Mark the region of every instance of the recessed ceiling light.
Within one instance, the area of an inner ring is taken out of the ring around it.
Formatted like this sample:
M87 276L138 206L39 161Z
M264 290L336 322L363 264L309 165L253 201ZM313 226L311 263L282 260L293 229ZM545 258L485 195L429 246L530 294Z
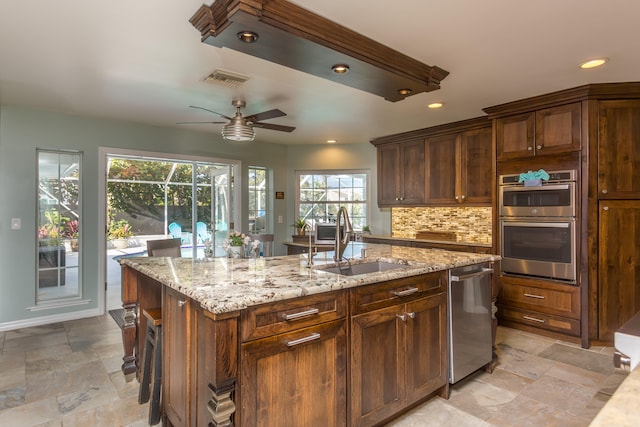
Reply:
M246 43L252 43L256 41L259 37L257 33L250 31L242 31L238 33L237 34L237 38Z
M443 107L444 104L440 102L434 102L429 104L426 106L430 109L437 109Z
M403 89L398 89L397 92L400 95L407 96L405 95L410 95L412 92L412 90L408 88L401 88Z
M596 58L598 59L593 59L580 64L580 68L584 69L588 69L598 67L604 65L608 60L608 58Z
M328 144L335 144L337 141L334 139L329 139L325 142Z
M349 66L345 64L337 64L331 67L332 71L337 74L344 74L348 72L349 70Z

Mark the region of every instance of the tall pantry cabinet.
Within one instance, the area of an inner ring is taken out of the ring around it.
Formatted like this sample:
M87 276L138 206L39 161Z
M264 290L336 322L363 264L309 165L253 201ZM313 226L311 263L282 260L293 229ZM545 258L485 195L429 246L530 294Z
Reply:
M597 161L590 162L590 172L596 183L591 214L597 216L597 228L592 234L597 236L597 245L590 239L591 247L598 250L590 252L592 258L597 258L597 262L591 263L592 282L597 278L597 289L591 289L591 299L598 302L598 311L590 316L598 321L590 325L591 332L601 341L611 341L615 331L640 309L640 99L602 100L597 102L597 139L591 143L591 161L597 154ZM593 270L597 265L597 273Z

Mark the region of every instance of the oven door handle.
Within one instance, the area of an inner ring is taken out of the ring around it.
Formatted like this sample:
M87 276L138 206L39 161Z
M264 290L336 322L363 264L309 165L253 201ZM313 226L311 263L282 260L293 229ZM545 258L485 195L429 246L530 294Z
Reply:
M532 191L547 190L566 190L570 189L570 184L554 184L550 185L532 187L528 187L520 186L508 187L506 186L502 188L504 192Z
M572 224L569 222L515 222L504 220L502 222L504 226L527 227L532 228L569 228Z

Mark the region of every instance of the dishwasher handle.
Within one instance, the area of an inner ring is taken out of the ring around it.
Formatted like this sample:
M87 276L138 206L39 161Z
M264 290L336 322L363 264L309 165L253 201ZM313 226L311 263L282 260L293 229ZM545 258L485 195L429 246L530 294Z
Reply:
M463 275L451 275L449 279L453 282L458 282L466 280L471 278L484 276L492 273L495 271L491 268L483 268L479 271Z

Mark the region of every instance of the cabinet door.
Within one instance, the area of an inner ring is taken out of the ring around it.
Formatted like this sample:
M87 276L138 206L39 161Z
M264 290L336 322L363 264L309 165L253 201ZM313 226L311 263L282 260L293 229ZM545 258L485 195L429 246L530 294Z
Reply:
M598 191L600 199L640 199L640 180L637 173L640 169L640 100L626 100L624 101L601 101L599 105L598 175Z
M402 180L401 185L401 204L411 205L423 204L425 199L425 141L421 139L416 141L406 142L401 144L401 156L402 160L401 165Z
M288 333L249 342L241 345L242 372L241 377L241 422L237 425L248 426L282 427L313 426L346 426L346 320L342 319Z
M192 330L191 321L191 305L184 296L166 287L162 314L163 330L163 370L162 381L163 411L173 425L180 426L190 425L189 407L190 373L189 364L191 357L190 334Z
M579 151L581 146L581 103L574 103L540 110L536 112L535 155L557 154L573 151Z
M459 160L456 155L457 153L458 133L426 139L426 168L427 172L426 181L426 203L430 205L443 205L457 203L458 199L456 192L456 185L458 173L456 165L459 165Z
M599 275L598 279L599 295L599 328L598 335L599 339L609 341L613 340L614 332L640 310L640 270L638 266L640 262L640 201L636 200L620 201L600 201L599 250Z
M351 426L358 426L373 425L383 420L404 407L404 381L405 361L404 342L405 326L398 316L403 313L404 304L400 304L353 317L351 321L351 406Z
M461 152L460 157L460 200L469 204L484 204L491 205L492 201L492 193L494 173L492 150L492 128L487 128L464 132L461 135L460 148Z
M497 158L501 159L518 158L532 156L534 155L535 113L527 113L518 115L495 119L497 154Z
M391 206L400 204L398 200L400 193L400 144L386 144L377 147L377 158L378 206Z
M446 310L447 304L446 293L436 295L407 303L406 308L406 391L407 405L417 401L441 387L448 382L448 358L446 326L447 316Z

